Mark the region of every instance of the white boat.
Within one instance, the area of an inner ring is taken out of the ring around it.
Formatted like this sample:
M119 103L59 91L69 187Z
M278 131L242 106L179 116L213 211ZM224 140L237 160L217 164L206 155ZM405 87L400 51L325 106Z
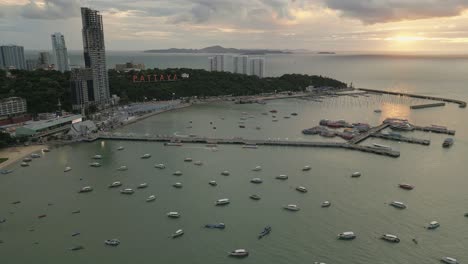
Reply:
M117 187L122 186L122 183L119 181L115 181L117 182L113 182L113 183L109 185L109 188L113 188Z
M254 178L249 181L252 183L254 183L259 184L263 182L262 179L258 178Z
M439 227L441 225L436 221L431 221L428 226L427 228L430 229L435 229Z
M305 193L307 192L307 189L306 188L302 186L298 186L297 188L296 186L296 190L300 192Z
M34 153L30 155L32 159L33 158L39 158L42 156L36 153Z
M234 250L230 252L229 251L229 256L234 257L240 258L245 257L247 257L249 254L247 250L243 249L236 249Z
M166 166L163 164L156 164L155 167L156 168L160 169L164 169Z
M181 146L184 144L177 142L168 142L164 143L164 146Z
M251 149L256 149L259 147L257 145L253 145L247 144L242 146L244 147L242 148Z
M138 185L137 188L138 189L142 189L148 187L148 184L146 183L142 183Z
M181 176L182 174L182 172L180 171L176 171L172 174L176 176Z
M124 150L124 147L122 146L120 146L116 149L119 150Z
M297 205L293 204L290 204L283 207L283 208L290 211L299 211L300 209Z
M324 201L323 203L322 201L321 207L325 208L326 207L330 207L331 205L332 204L328 201Z
M167 216L171 218L179 218L181 215L177 212L170 212L166 214L168 215Z
M196 161L195 160L194 165L200 166L204 164L200 161Z
M400 239L395 235L389 234L385 234L381 236L381 239L391 242L395 243L399 243L400 241Z
M182 183L178 182L177 182L173 184L173 187L178 188L182 188Z
M302 170L303 171L307 171L311 170L311 168L308 164L307 166L304 166Z
M42 152L50 152L50 149L46 148L42 149Z
M217 186L217 182L213 180L214 181L210 181L209 184L209 185L213 186Z
M390 203L390 205L396 208L403 209L407 208L406 207L406 205L402 202L396 201L394 201Z
M120 193L125 194L133 194L134 192L134 190L129 188L128 188L121 190Z
M361 176L361 172L356 172L352 173L351 177L360 177Z
M111 239L110 240L106 240L103 242L107 245L112 246L118 246L120 243L121 242L117 239Z
M188 157L183 160L186 162L192 162L192 158Z
M286 175L282 175L284 174L277 176L274 178L281 180L287 180L288 178L288 176Z
M224 171L220 173L222 174L220 175L229 176L230 174L230 172L228 171Z
M64 172L67 172L72 170L72 168L70 167L65 167Z
M79 190L79 193L83 193L90 192L94 189L90 186L86 186L82 188Z
M121 166L116 170L120 171L124 171L128 170L127 166Z
M22 167L26 167L30 165L26 162L23 162L20 164Z
M95 155L94 154L93 159L102 159L103 158L102 155Z
M373 146L377 148L384 149L392 150L390 149L393 149L389 146L379 144L375 143L373 143Z
M100 167L101 165L101 164L97 162L94 162L89 164L91 167Z
M444 263L449 264L458 264L459 262L458 263L457 259L450 257L444 257L440 260Z
M261 171L262 169L262 167L261 166L257 166L253 169L251 170L254 171Z
M185 232L181 229L178 230L174 233L172 234L172 238L176 238L182 236L184 233Z
M31 162L32 160L33 159L29 157L25 157L23 160L23 162Z
M150 202L155 200L156 198L156 196L154 195L150 195L146 200L146 202Z
M226 198L221 199L217 200L215 204L218 205L226 205L230 203L230 200Z
M339 239L346 240L351 240L356 238L356 236L353 231L348 231L346 232L340 233L338 236Z
M140 157L143 159L147 159L151 157L151 154L147 153L148 154L144 154L143 156Z

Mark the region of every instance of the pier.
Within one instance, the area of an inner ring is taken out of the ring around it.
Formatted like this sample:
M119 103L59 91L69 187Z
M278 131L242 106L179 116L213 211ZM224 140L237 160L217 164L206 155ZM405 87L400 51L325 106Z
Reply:
M420 139L408 137L401 136L397 136L379 133L378 133L370 135L373 137L389 140L393 140L396 141L409 143L416 144L427 145L425 146L430 145L430 140Z
M431 132L435 133L451 135L455 135L456 130L450 130L444 127L434 126L419 126L413 125L414 129L415 130L427 132Z
M409 107L412 109L418 109L429 108L436 107L445 106L445 103L432 103L430 104L413 105Z
M384 123L380 125L372 128L368 131L364 133L362 133L354 137L353 139L349 140L349 144L357 144L365 140L374 134L375 134L388 127L391 124L385 123Z
M358 90L360 90L372 93L381 94L388 94L393 95L410 97L415 98L431 100L445 102L453 103L458 104L460 108L466 108L467 103L463 101L454 99L451 99L439 97L430 96L413 94L408 93L396 92L380 90L371 89L363 88L358 88Z

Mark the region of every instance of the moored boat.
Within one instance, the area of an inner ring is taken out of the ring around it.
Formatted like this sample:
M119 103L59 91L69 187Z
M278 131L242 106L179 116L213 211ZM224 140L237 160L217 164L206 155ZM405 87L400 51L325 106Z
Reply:
M373 146L377 148L390 150L393 149L389 146L384 145L376 143L373 143Z
M163 164L157 164L156 163L155 168L162 169L166 168L165 167L165 165Z
M427 229L435 229L439 227L441 225L436 221L431 221L428 226Z
M290 211L299 211L300 209L297 205L293 204L289 204L283 207L283 208Z
M221 175L225 176L229 176L230 174L230 172L228 171L225 171L221 172Z
M21 161L26 162L31 162L32 160L32 158L28 157L25 158Z
M113 188L117 187L122 186L122 183L119 181L115 181L117 182L113 182L113 183L109 185L109 188Z
M192 158L188 157L184 159L184 162L192 162Z
M454 258L450 257L444 257L440 260L444 263L449 264L459 264L458 260Z
M185 232L181 229L178 230L171 235L173 237L171 238L176 238L182 236L184 233Z
M83 246L79 245L80 246L76 246L69 248L69 250L74 251L82 250L85 248Z
M403 184L399 184L398 186L403 189L407 190L411 190L414 189L415 186L410 184L402 183Z
M381 239L394 243L399 243L400 241L400 240L396 235L388 234L383 234L381 237Z
M90 192L94 189L90 186L84 186L86 187L82 187L79 191L79 193L83 193Z
M214 181L210 181L209 184L209 185L213 186L217 186L217 182L213 180Z
M120 146L116 149L119 150L124 150L124 147L122 146Z
M305 165L302 169L302 171L307 171L311 170L311 168L308 164L306 167Z
M234 250L230 252L229 251L229 256L234 257L240 258L245 257L247 257L249 254L247 250L243 249L236 249Z
M330 205L332 204L328 201L324 201L323 203L322 201L321 207L324 208L332 206Z
M176 176L181 176L182 174L182 172L180 171L176 171L172 174Z
M91 167L99 167L102 165L98 162L93 162L89 164Z
M251 170L254 171L261 171L262 169L262 167L261 166L257 166L253 169Z
M258 178L254 178L249 181L252 183L259 184L263 182L262 179Z
M361 172L356 172L352 173L351 177L356 178L356 177L360 177L361 176Z
M228 198L224 198L222 199L218 199L215 204L215 205L219 206L222 205L226 205L230 203L230 200Z
M262 232L261 231L258 237L258 239L260 239L267 235L271 233L272 229L272 227L271 226L267 226L267 228L266 226Z
M164 146L181 146L184 144L177 142L168 142L164 143Z
M257 145L253 144L246 144L242 146L242 148L251 149L256 149L259 147Z
M29 166L30 165L26 162L22 162L20 165L20 166L25 167Z
M283 174L278 176L277 176L274 178L281 180L287 180L288 178L288 176Z
M100 155L97 154L93 156L93 159L102 159L103 157L104 156Z
M249 196L252 200L259 200L262 198L258 195L254 194Z
M32 153L30 156L32 157L30 158L40 158L41 156L41 155L36 153Z
M206 223L205 228L218 229L224 229L226 227L224 223L219 223L215 224L207 224Z
M109 246L118 246L120 243L121 242L117 239L108 239L110 240L105 240L104 243Z
M297 188L296 186L296 190L300 192L305 193L307 192L307 189L306 188L302 186L298 186Z
M46 148L45 148L41 150L43 151L41 152L47 152L45 153L50 152L50 149Z
M195 160L194 165L200 166L203 165L203 162L201 161L196 161Z
M121 166L116 170L120 171L124 171L128 170L127 166Z
M453 145L454 141L453 138L446 138L442 144L443 147L446 148L447 148Z
M68 172L72 170L72 168L70 167L65 167L64 172Z
M178 182L177 182L173 184L173 187L178 188L182 188L182 183Z
M179 218L181 216L180 213L174 211L172 212L167 213L167 216L171 218Z
M344 240L351 240L356 238L356 234L355 236L354 232L350 231L345 231L347 232L340 233L338 236L339 239Z
M122 190L121 189L120 193L130 195L134 193L134 190L130 188L127 188Z
M151 154L147 153L143 155L140 157L143 159L149 159L151 156Z
M407 208L406 207L406 205L402 202L396 201L394 201L390 203L390 205L396 208L403 209Z
M138 189L143 189L148 187L148 184L146 183L142 183L138 185L137 188Z
M156 196L154 195L150 195L146 200L146 202L150 202L155 200L156 198Z

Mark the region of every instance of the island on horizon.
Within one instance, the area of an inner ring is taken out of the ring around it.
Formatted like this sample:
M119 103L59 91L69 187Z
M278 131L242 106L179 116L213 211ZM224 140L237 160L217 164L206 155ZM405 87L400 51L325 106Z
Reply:
M288 51L279 50L261 49L243 49L229 48L225 48L219 45L207 47L200 49L182 49L176 48L164 49L160 49L146 50L142 52L147 53L202 53L200 54L206 53L231 54L254 55L277 54L290 54L294 52Z

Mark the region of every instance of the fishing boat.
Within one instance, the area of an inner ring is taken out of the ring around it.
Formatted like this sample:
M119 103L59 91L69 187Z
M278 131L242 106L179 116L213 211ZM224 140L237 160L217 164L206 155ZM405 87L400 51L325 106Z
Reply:
M156 163L155 168L162 169L166 168L165 167L165 165L163 164L157 164Z
M113 188L117 187L122 186L122 183L119 181L115 181L117 182L113 182L113 183L109 185L109 188Z
M324 201L323 203L322 201L321 207L324 208L332 206L330 205L332 204L328 201Z
M127 166L121 166L116 170L120 171L124 171L128 170Z
M346 232L340 233L338 236L339 239L344 240L351 240L356 238L356 236L353 231L348 231Z
M225 171L221 172L221 175L225 176L229 176L230 174L230 172L228 171Z
M117 239L108 239L110 240L105 240L104 243L109 246L118 246L120 243L121 242Z
M390 203L390 205L396 208L401 209L405 209L406 207L407 206L403 203L398 201L394 201Z
M444 263L449 264L459 264L458 260L454 258L450 257L444 257L440 260Z
M355 172L353 173L352 173L351 177L356 178L356 177L360 177L361 175L361 173L359 172Z
M219 206L224 205L226 205L230 203L230 200L226 198L222 198L224 199L220 199L216 201L215 205Z
M176 171L172 174L176 176L181 176L182 174L182 172L180 171Z
M447 148L453 145L454 141L453 138L446 138L443 143L442 146L445 148Z
M85 193L90 192L94 189L90 186L86 186L82 188L79 190L79 193Z
M128 188L121 190L120 193L123 194L130 195L134 193L134 190L129 188Z
M290 204L283 207L283 208L290 211L299 211L300 209L297 205L293 204Z
M104 157L101 155L95 155L94 154L93 159L101 159Z
M296 190L300 192L305 193L307 192L307 189L306 188L302 186L298 186L297 188L296 186Z
M102 165L98 162L93 162L89 164L91 167L99 167Z
M216 224L207 224L206 223L205 228L216 229L225 229L225 227L226 227L224 223L218 223Z
M403 184L399 184L398 186L403 189L407 190L411 190L415 188L415 186L410 184L402 183Z
M151 157L151 154L147 153L141 156L142 159L147 159Z
M259 184L263 182L262 179L258 178L254 178L249 181L252 183Z
M249 196L251 198L249 199L255 200L259 200L262 198L258 195L254 194Z
M271 226L267 226L267 228L266 226L262 232L261 231L258 237L258 239L260 239L267 235L271 233L272 229L272 227Z
M70 167L65 167L64 172L68 172L72 170L72 168Z
M178 182L177 182L173 184L173 187L178 188L182 188L182 183Z
M167 216L171 218L179 218L181 216L180 213L176 212L171 212L167 213Z
M305 165L302 169L302 171L310 171L311 169L311 168L308 164L306 167Z
M395 235L389 234L385 234L381 236L381 240L382 239L389 242L395 243L399 243L400 241L400 239Z
M438 228L440 225L437 221L431 221L428 226L427 229L432 229L430 230Z
M229 256L239 258L247 257L249 254L247 250L243 249L236 249L230 252L228 252Z
M142 183L138 185L137 188L138 189L143 189L148 187L148 184L146 183Z
M214 181L210 181L209 184L209 185L213 186L217 186L217 182L213 180Z
M288 176L286 175L282 175L284 174L277 176L274 178L281 180L287 180L288 178Z
M178 230L171 235L173 237L171 238L176 238L182 236L184 233L185 232L181 229Z
M146 202L150 202L155 200L156 198L156 196L154 195L150 195L146 200Z

